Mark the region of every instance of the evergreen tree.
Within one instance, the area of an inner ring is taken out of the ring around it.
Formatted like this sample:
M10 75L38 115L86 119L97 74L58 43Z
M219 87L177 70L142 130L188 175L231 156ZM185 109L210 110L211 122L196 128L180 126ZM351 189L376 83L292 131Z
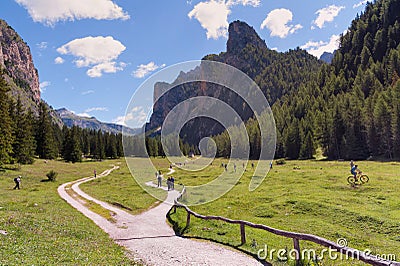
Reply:
M0 168L4 164L10 162L13 149L12 145L14 140L13 131L13 124L9 114L10 106L10 99L7 93L9 91L9 87L3 77L3 73L4 72L0 71Z
M393 145L394 149L393 151L394 155L398 160L400 157L400 81L398 81L395 85L394 89L393 106L392 124L393 140Z
M79 135L79 128L76 126L74 126L70 129L63 129L64 133L63 152L63 156L64 160L68 161L73 162L73 163L82 161L82 154Z
M39 118L37 122L36 135L36 141L37 145L36 152L40 158L45 159L56 159L58 152L57 144L55 138L52 124L50 116L47 108L45 104L41 102L39 106Z
M34 126L33 122L34 120L33 115L30 111L26 113L23 109L20 97L18 97L16 105L13 113L15 126L14 129L14 133L15 139L13 145L13 156L17 163L25 164L29 164L33 163L34 159L34 154L36 147L33 128Z
M287 133L285 143L285 156L290 159L298 159L299 157L300 147L301 141L299 129L299 123L297 119L293 119L293 121L290 126Z
M95 133L94 142L94 147L93 151L94 151L93 155L95 159L100 160L104 159L106 158L105 151L104 137L101 130L99 130Z

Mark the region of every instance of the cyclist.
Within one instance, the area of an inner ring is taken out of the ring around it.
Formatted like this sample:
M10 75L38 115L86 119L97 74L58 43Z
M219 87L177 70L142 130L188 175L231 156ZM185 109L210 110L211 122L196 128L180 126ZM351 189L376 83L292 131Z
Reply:
M355 181L356 183L357 181L357 173L360 172L361 172L357 167L359 166L357 165L353 165L350 172L352 173L350 174L353 174Z

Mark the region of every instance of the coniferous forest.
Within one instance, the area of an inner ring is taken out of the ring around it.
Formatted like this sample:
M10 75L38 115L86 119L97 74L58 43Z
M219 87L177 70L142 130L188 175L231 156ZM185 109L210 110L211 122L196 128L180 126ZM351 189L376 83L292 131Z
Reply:
M341 36L339 49L335 53L332 64L323 63L307 82L299 83L298 87L294 88L272 103L272 108L277 128L277 137L276 158L284 157L292 159L311 159L319 147L328 159L400 159L400 12L400 0L385 0L367 4L365 11L353 21L346 34ZM247 127L250 137L253 155L257 154L257 137L253 136L259 131L258 124L251 119L247 123ZM228 151L225 146L228 136L225 132L215 137L220 156L226 156ZM269 81L264 79L255 79L260 87L269 99L273 99L265 88L264 83ZM286 79L282 76L281 84L285 84ZM277 73L277 70L270 69L270 73ZM295 79L292 72L291 79Z
M33 162L35 157L46 159L55 159L61 156L65 161L72 162L78 162L82 161L82 157L88 157L99 160L107 158L117 158L123 156L122 139L122 134L114 134L98 131L86 129L82 129L76 126L69 128L54 123L46 104L42 102L39 106L39 115L35 116L30 110L25 109L19 98L15 102L8 93L9 88L4 79L0 77L0 148L0 166L4 164L11 163L29 164Z

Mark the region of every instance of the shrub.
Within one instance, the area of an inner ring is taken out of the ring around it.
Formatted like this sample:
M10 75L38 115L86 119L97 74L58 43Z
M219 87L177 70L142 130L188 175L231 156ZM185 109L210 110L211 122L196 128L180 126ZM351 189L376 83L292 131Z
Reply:
M54 181L52 182L56 181L56 177L58 173L53 170L52 170L46 174L47 177L49 181Z
M285 158L284 160L283 158L281 159L276 160L276 164L278 165L282 165L286 164Z

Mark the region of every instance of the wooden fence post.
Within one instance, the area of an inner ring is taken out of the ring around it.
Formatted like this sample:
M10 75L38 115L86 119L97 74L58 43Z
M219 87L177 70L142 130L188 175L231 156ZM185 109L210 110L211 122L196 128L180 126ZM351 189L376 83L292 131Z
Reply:
M297 266L301 265L301 253L300 248L299 239L295 238L293 238L294 248L295 251L296 249L296 261L295 265Z
M187 212L187 216L186 227L189 227L190 223L190 214L191 213Z
M242 245L246 243L245 227L246 226L242 223L240 224L241 238L241 243Z

